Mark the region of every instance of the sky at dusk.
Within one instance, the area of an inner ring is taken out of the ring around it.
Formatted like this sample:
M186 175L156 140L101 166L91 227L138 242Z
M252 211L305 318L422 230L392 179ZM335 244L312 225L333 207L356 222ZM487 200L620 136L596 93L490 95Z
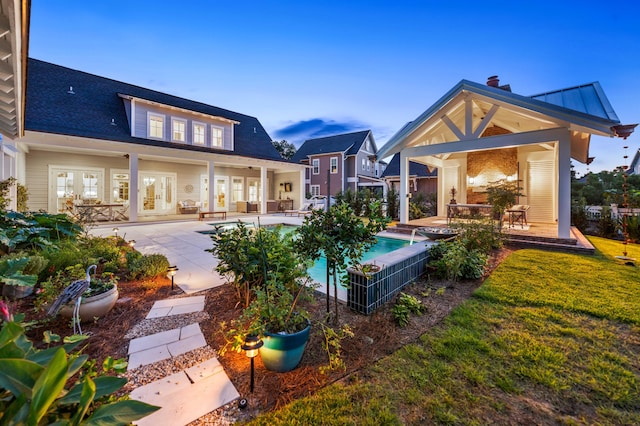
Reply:
M599 81L622 124L640 123L640 3L635 0L530 1L350 1L260 0L159 2L142 0L78 1L32 0L29 53L31 57L257 117L274 140L286 140L298 146L306 139L371 128L378 148L409 121L415 119L462 79L485 83L488 76L498 75L502 84L510 84L514 94L529 95ZM588 169L594 172L612 169L623 164L626 151L631 159L640 146L640 126L628 140L592 137L590 155L596 158ZM574 161L576 171L583 175L588 167Z

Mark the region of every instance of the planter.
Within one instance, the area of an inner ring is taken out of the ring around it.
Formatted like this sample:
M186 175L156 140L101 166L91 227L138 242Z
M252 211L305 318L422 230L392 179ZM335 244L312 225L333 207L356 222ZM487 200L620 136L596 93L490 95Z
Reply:
M111 310L117 301L119 294L117 285L114 285L114 287L107 291L93 296L82 299L79 311L79 316L82 321L89 321L96 317L100 317L103 316ZM70 318L73 316L73 310L76 303L71 303L63 306L60 311L60 314L65 317Z
M2 296L6 297L11 300L21 299L30 295L33 293L34 288L33 286L11 285L3 284L2 287L2 293L1 291Z
M292 370L297 367L301 360L309 337L311 325L310 324L303 330L293 334L279 334L265 333L264 340L264 344L259 350L263 363L268 370L279 372L286 372Z

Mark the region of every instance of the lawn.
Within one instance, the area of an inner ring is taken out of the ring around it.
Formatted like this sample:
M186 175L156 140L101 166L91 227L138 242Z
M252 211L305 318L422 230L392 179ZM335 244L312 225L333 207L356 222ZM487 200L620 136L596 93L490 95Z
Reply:
M622 264L614 258L622 253L622 243L593 237L589 238L598 250L594 256L559 253L529 249L516 251L499 266L469 300L453 311L442 326L430 330L418 340L354 375L315 394L255 419L251 424L324 425L367 424L375 425L392 424L640 424L640 268ZM640 246L630 244L627 255L640 259Z

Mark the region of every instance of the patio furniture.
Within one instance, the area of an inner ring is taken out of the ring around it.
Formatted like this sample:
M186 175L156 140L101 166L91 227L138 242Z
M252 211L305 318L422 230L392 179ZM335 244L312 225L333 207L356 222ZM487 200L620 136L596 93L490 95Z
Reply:
M258 203L249 201L238 201L237 204L237 212L242 213L250 213L254 212L257 213L258 211Z
M510 208L506 210L509 216L509 227L514 227L518 222L523 230L524 225L528 225L526 217L528 211L530 207L529 205L515 205Z
M304 203L302 207L301 208L297 210L293 209L288 210L284 210L285 216L294 216L294 215L299 217L308 215L312 213L312 203Z
M199 220L201 221L206 217L211 216L214 218L219 215L221 219L225 220L226 218L226 211L202 211L198 213L199 215Z
M471 219L485 217L491 217L492 213L493 206L489 204L447 204L447 223L450 223L453 218L460 218Z
M188 199L179 202L179 209L181 214L193 214L198 212L199 208L198 204L193 200Z

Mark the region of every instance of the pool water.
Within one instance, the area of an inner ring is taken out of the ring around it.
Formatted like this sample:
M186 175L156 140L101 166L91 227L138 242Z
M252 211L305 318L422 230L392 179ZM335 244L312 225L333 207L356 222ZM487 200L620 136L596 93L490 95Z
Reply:
M369 251L365 252L361 260L361 264L376 257L396 250L409 245L410 241L384 237L376 237L377 241L375 245L371 247ZM308 271L312 279L317 282L322 284L326 284L326 259L321 256Z

